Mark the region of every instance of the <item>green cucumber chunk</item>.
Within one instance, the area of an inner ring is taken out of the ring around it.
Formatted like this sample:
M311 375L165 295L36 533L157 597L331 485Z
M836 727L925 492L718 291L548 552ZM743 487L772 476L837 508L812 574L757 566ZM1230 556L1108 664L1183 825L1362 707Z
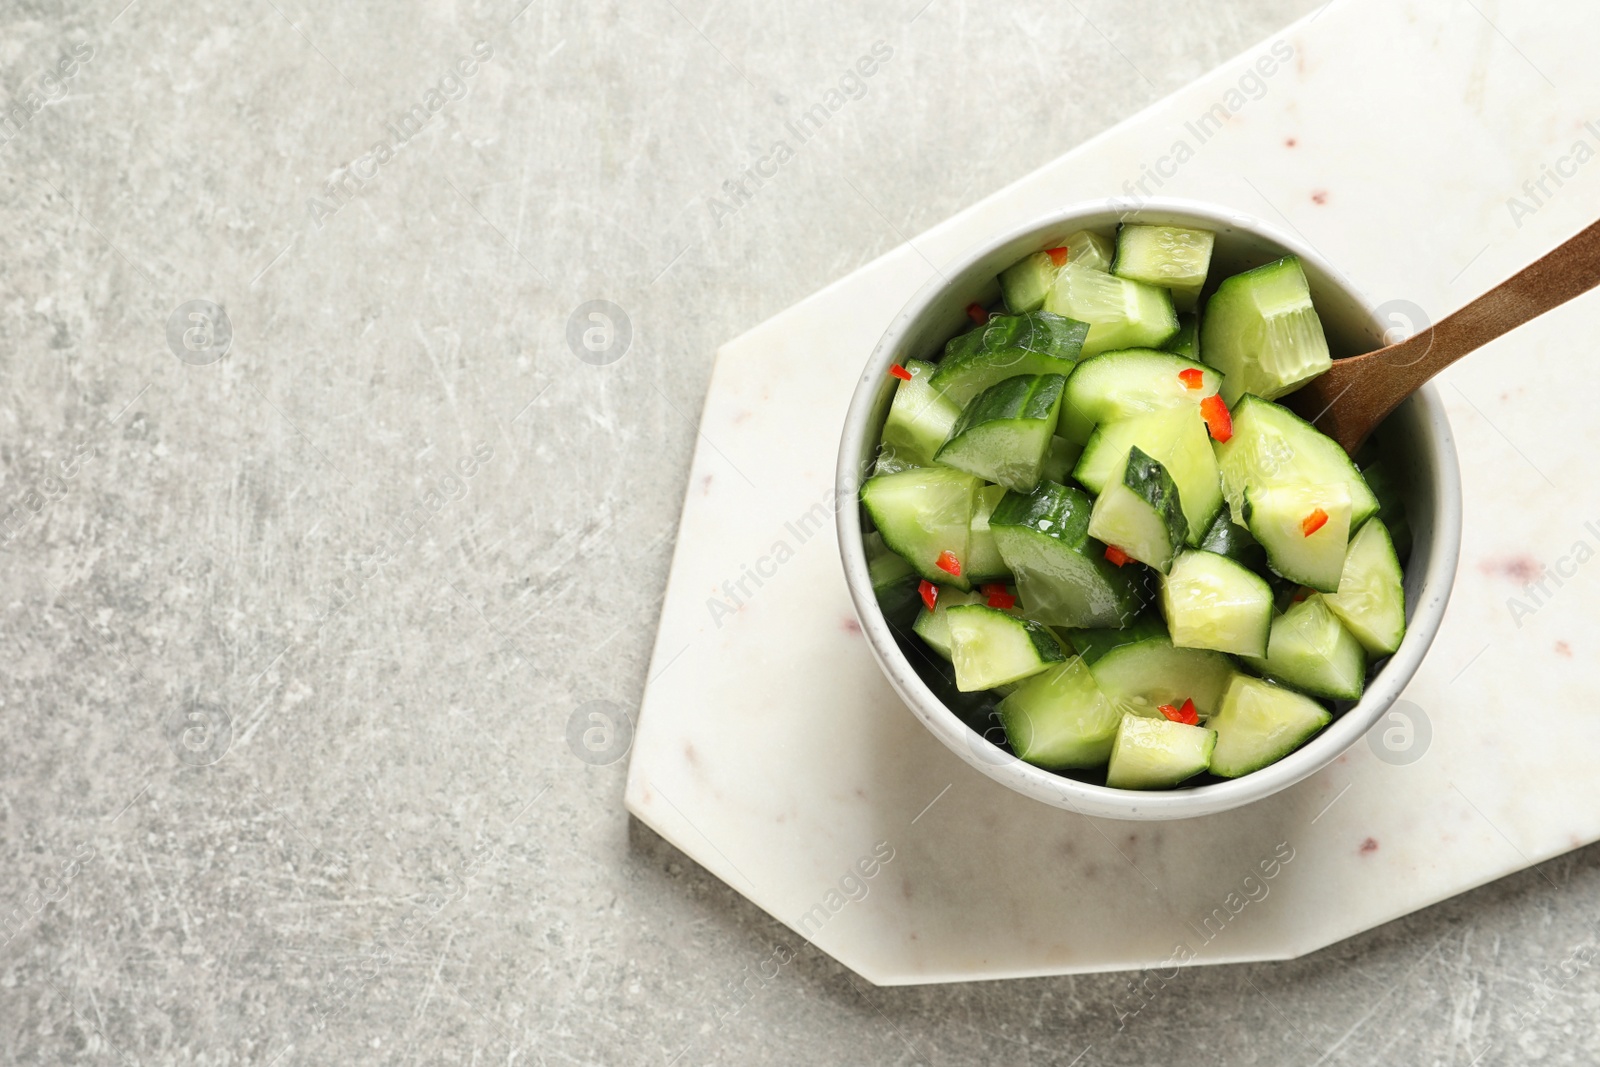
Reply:
M1214 443L1225 496L1233 511L1235 521L1242 523L1245 490L1282 485L1342 482L1347 485L1352 507L1352 527L1358 527L1379 509L1378 500L1350 458L1338 444L1283 406L1248 395L1232 407L1233 435L1227 443Z
M1169 226L1141 224L1125 224L1119 229L1114 273L1118 276L1169 290L1176 310L1180 312L1194 312L1207 278L1215 239L1210 231Z
M1112 788L1133 789L1160 789L1172 787L1208 769L1217 739L1216 732L1208 728L1126 714L1121 721L1110 755L1106 784Z
M1081 445L1089 440L1097 425L1171 407L1190 406L1198 411L1201 400L1220 391L1223 377L1212 368L1173 353L1146 349L1131 349L1105 353L1080 361L1070 378L1064 395L1058 435ZM1201 371L1200 389L1191 389L1180 375L1187 370Z
M1224 507L1220 473L1203 417L1195 406L1181 405L1101 424L1083 450L1073 476L1091 492L1102 493L1134 446L1158 461L1171 476L1178 490L1191 543L1199 542Z
M930 611L923 604L911 628L938 655L948 661L952 656L947 612L950 608L975 604L984 604L987 598L976 590L965 592L950 588L939 591L934 610Z
M937 560L947 551L963 562L969 555L971 523L982 481L970 474L947 467L929 467L872 477L862 486L862 503L887 546L910 563L921 577L935 583L970 589L968 577L953 575L937 566Z
M1090 539L1087 531L1093 502L1082 491L1051 482L1042 482L1032 494L1007 493L988 520L990 529L1002 557L1015 580L1024 616L1046 624L1073 627L1121 627L1137 614L1143 602L1135 569L1118 568L1104 558L1104 546Z
M1120 549L1127 555L1164 573L1168 570L1178 548L1186 542L1188 529L1176 483L1162 464L1135 446L1128 453L1109 484L1097 497L1092 509L1088 529L1090 536Z
M1089 326L1041 310L1022 315L996 315L986 324L951 340L930 381L932 386L957 405L965 407L973 397L999 382L1018 375L1070 374L1082 348Z
M1340 700L1359 700L1365 684L1366 656L1360 643L1328 608L1322 595L1313 593L1273 621L1266 657L1246 659L1247 663L1263 674L1309 695Z
M1337 483L1320 485L1289 485L1247 490L1245 514L1250 533L1266 551L1271 568L1285 578L1323 592L1336 592L1340 584L1351 526L1351 503L1346 484ZM1306 524L1318 510L1326 514L1326 522L1309 534Z
M1180 553L1162 582L1161 604L1173 645L1179 647L1207 649L1239 655L1265 657L1273 614L1273 593L1265 579L1225 556L1199 550Z
M958 687L963 693L984 690L1028 678L1067 658L1060 642L1044 626L983 605L952 606L947 613L953 663Z
M1366 522L1351 540L1347 550L1337 591L1322 597L1329 609L1373 657L1392 654L1399 648L1406 630L1403 573L1392 541L1380 518L1374 517Z
M880 533L873 531L864 535L863 541L870 579L875 597L886 618L897 625L912 617L919 602L917 590L919 579L913 567L885 544Z
M1004 486L988 485L979 490L975 511L970 525L971 535L967 559L963 561L963 574L974 582L1006 576L1010 573L1000 554L989 526L990 516L1007 491Z
M1067 248L1069 262L1088 268L1103 271L1111 271L1115 253L1115 242L1109 237L1093 231L1081 230L1069 235L1061 241L1058 246Z
M1200 337L1205 359L1225 374L1222 395L1230 406L1247 393L1269 400L1284 395L1327 370L1332 362L1321 321L1314 307L1305 273L1297 256L1290 256L1224 280L1207 304Z
M1074 262L1061 268L1044 303L1044 310L1090 325L1081 351L1084 357L1112 350L1149 347L1158 348L1177 332L1178 324L1171 298L1166 290L1125 279Z
M1170 340L1163 345L1163 350L1193 360L1200 360L1199 329L1199 319L1197 314L1178 314L1179 330Z
M1013 314L1021 314L1037 310L1041 307L1059 269L1047 252L1041 251L1028 256L1001 272L998 278L1006 308Z
M914 466L931 466L938 451L948 437L961 412L961 407L944 396L929 382L935 371L933 364L918 360L908 360L904 366L912 377L899 383L883 430L880 457L880 469L898 465L899 469Z
M1074 656L1028 679L1002 701L998 710L1011 749L1024 761L1051 770L1094 768L1106 765L1123 714L1099 690L1082 657Z
M1241 674L1235 674L1224 696L1221 708L1207 725L1216 731L1217 738L1210 765L1211 772L1221 777L1235 778L1272 764L1297 749L1332 721L1331 713L1315 701L1291 690Z
M1185 699L1192 699L1202 720L1216 712L1233 668L1227 656L1216 651L1175 647L1158 619L1146 615L1121 630L1070 630L1065 636L1077 652L1082 655L1100 689L1123 713L1164 719L1160 705L1181 706Z
M967 404L937 456L938 462L1025 494L1037 486L1058 418L1066 378L1059 374L1013 376L985 389Z

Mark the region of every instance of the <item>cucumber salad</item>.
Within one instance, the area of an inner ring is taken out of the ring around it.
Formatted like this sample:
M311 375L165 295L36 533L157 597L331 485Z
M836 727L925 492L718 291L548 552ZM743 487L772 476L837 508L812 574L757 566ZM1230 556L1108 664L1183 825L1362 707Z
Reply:
M1006 269L998 278L1003 308L969 307L972 327L949 340L940 358L893 365L898 382L861 500L871 528L865 542L874 591L907 656L935 693L976 731L1031 765L1120 788L1153 789L1242 776L1277 761L1307 742L1361 694L1378 661L1396 651L1406 630L1401 561L1410 537L1396 484L1383 459L1363 453L1359 466L1331 439L1275 401L1327 370L1332 360L1302 265L1294 255L1228 277L1210 278L1214 234L1198 229L1127 223L1114 235L1080 231Z

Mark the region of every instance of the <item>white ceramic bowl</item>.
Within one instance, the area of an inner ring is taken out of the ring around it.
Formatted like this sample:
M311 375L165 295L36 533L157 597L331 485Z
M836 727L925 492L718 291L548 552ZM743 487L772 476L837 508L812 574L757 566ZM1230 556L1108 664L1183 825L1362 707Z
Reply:
M936 697L905 657L873 594L864 553L861 507L838 508L838 534L847 582L865 636L887 678L916 716L948 747L976 769L1008 787L1048 804L1093 816L1140 820L1180 819L1218 813L1267 797L1322 769L1369 731L1410 681L1438 630L1457 568L1462 517L1457 459L1450 429L1437 393L1427 386L1393 414L1376 435L1404 487L1414 544L1405 574L1408 628L1403 644L1370 683L1362 699L1307 744L1279 762L1242 778L1165 791L1120 790L1049 772L1023 762L974 731ZM892 363L935 356L961 325L972 301L991 307L998 296L997 273L1029 253L1056 245L1068 234L1086 228L1111 234L1120 222L1169 223L1215 231L1213 277L1227 276L1290 253L1301 256L1335 359L1382 347L1386 324L1348 281L1309 247L1263 223L1230 209L1179 200L1152 200L1131 208L1125 200L1075 205L980 246L949 266L902 309L867 362L847 415L836 474L841 501L854 497L872 462L896 382L887 372Z

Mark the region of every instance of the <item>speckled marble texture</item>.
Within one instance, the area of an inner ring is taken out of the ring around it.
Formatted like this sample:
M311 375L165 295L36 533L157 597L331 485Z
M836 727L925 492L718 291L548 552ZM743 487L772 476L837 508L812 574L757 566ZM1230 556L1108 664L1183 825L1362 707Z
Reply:
M1293 963L1189 971L1130 1011L1125 975L895 990L869 987L624 813L621 719L640 699L715 348L1317 9L1293 0L917 6L523 2L319 5L293 0L40 2L0 12L0 81L9 115L0 145L0 637L0 1061L24 1064L612 1064L1328 1062L1581 1063L1600 989L1591 961L1600 863L1583 849ZM1525 65L1573 70L1594 44L1541 8L1480 1L1429 7L1484 58L1469 85L1438 87L1464 131L1540 147L1565 139L1538 109L1486 122L1473 108L1495 88L1577 104L1592 83L1547 85ZM855 99L731 213L713 210L802 105L823 97L881 39L896 50ZM1427 281L1419 302L1445 305L1519 261L1525 249L1500 231L1477 242L1463 218L1450 251L1465 277ZM1514 577L1555 558L1578 533L1555 526L1546 541L1477 542L1470 558ZM1535 410L1490 409L1506 479L1551 434ZM1577 216L1600 171L1586 170L1521 232L1549 235ZM1376 185L1418 118L1394 116L1375 134L1365 181ZM1493 207L1531 175L1511 168L1451 179L1494 186ZM1411 278L1398 250L1374 285L1404 293ZM1282 205L1333 256L1347 238ZM1429 201L1425 189L1384 200L1391 223ZM575 312L594 299L618 304L609 324ZM1582 627L1545 636L1590 657ZM1580 612L1551 603L1525 629ZM1473 699L1517 702L1484 684Z

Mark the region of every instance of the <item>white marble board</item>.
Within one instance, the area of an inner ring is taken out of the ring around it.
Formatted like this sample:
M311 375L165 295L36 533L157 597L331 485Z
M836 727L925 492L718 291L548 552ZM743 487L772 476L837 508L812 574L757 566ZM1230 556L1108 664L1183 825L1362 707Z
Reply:
M967 767L925 732L883 681L858 631L842 579L828 506L840 425L862 363L895 312L942 264L975 243L1068 202L1121 194L1147 172L1147 190L1231 205L1302 235L1377 303L1407 299L1436 316L1458 306L1600 215L1600 83L1591 64L1600 6L1563 4L1559 20L1535 5L1347 0L1328 7L1190 86L734 340L718 352L630 766L625 802L632 813L767 911L872 982L894 985L1166 966L1175 957L1203 963L1292 958L1600 837L1600 733L1587 665L1600 650L1591 555L1600 550L1600 481L1592 471L1600 429L1589 383L1600 322L1600 294L1584 298L1491 346L1440 379L1461 455L1466 516L1461 569L1441 634L1406 696L1430 727L1406 763L1380 760L1367 743L1292 790L1246 809L1198 821L1142 825L1090 820L1019 797ZM1229 119L1202 142L1194 121L1221 104ZM1249 73L1259 61L1293 51L1268 77ZM1545 572L1547 596L1522 591Z

